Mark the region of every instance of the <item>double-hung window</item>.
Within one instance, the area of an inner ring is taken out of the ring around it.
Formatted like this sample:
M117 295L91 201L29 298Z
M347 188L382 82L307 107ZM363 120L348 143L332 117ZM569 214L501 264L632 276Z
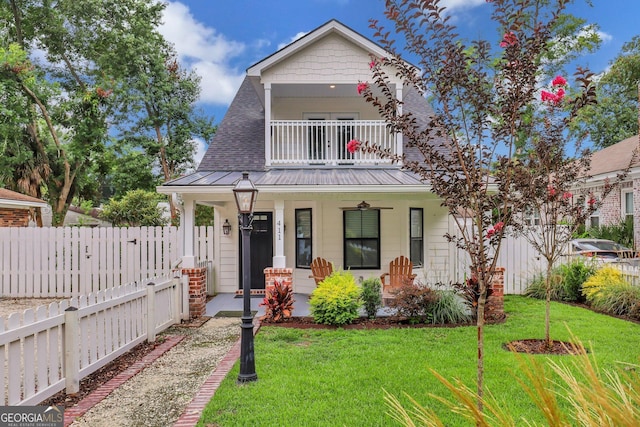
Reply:
M623 215L625 220L629 220L633 221L634 211L633 191L625 191L622 193L623 209Z
M344 229L344 264L345 269L380 269L380 211L376 209L369 210L362 210L344 211L343 215Z
M295 209L296 251L296 267L306 268L310 268L312 257L312 222L311 209Z
M424 261L424 249L423 226L423 208L410 208L410 259L414 267L419 267L423 265Z

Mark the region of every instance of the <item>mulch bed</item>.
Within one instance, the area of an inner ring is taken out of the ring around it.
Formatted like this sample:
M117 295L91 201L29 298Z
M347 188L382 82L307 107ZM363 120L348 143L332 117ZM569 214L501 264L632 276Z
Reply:
M573 344L569 342L558 341L552 340L551 345L547 346L546 340L540 339L526 339L509 342L503 345L504 350L522 353L535 354L560 355L573 355L584 354L583 349L577 347Z

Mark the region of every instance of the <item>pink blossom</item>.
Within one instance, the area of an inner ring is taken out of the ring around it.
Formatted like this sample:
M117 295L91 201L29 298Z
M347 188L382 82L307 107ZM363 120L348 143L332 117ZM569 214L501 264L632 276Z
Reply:
M487 236L486 234L487 239L491 239L495 234L496 231L494 227L489 227L487 231Z
M544 90L542 90L541 93L541 100L544 102L551 102L555 101L556 97L555 94Z
M552 84L554 86L566 86L567 82L567 80L563 77L559 75L553 79Z
M370 69L373 69L375 67L376 63L375 59L374 61L373 59L369 64Z
M364 82L359 82L357 86L357 90L358 94L360 94L365 90L368 88L368 83Z
M494 229L496 232L500 232L503 228L504 226L504 222L500 221L494 225Z
M590 207L593 207L595 205L596 201L596 199L592 196L590 196L589 200L588 198L588 203Z
M564 192L562 197L564 200L568 200L572 198L573 196L574 195L570 192Z
M553 197L555 196L556 192L555 188L551 185L548 185L547 189L549 197Z
M358 150L361 144L360 141L359 141L355 139L351 139L347 144L347 150L348 152L353 154L354 153Z
M509 32L504 34L503 39L500 43L499 45L504 48L518 44L518 40L516 36L513 32Z

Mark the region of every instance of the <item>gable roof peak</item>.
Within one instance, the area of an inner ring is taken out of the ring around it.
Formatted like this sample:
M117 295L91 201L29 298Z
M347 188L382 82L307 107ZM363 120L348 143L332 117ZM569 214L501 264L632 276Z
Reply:
M386 56L390 54L379 45L336 19L332 19L307 33L303 36L263 59L247 68L247 76L260 76L263 71L287 58L329 34L335 33L339 34L353 43L377 56Z

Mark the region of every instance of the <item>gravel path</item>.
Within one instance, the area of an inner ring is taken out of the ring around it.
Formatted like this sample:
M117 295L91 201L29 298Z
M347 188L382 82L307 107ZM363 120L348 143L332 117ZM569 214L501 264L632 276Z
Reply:
M72 426L108 427L117 426L151 426L155 427L172 426L223 357L239 337L240 329L240 320L236 318L212 318L198 328L172 327L164 333L171 335L188 335L185 339L158 359L151 365L121 386L72 424Z

